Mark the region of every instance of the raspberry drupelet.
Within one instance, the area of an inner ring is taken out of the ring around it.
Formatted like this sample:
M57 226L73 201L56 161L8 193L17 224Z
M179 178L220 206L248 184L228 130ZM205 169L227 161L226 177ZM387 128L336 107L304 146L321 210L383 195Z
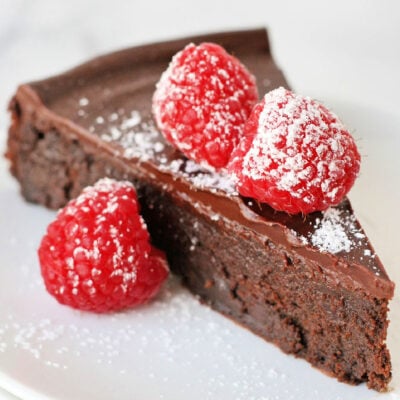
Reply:
M93 186L85 188L80 196L68 203L58 214L55 220L49 225L40 245L38 252L42 275L47 289L59 302L81 310L97 312L107 312L137 305L145 302L155 295L168 275L168 266L164 254L151 246L146 226L139 212L139 206L135 189L131 183L104 178L99 181Z

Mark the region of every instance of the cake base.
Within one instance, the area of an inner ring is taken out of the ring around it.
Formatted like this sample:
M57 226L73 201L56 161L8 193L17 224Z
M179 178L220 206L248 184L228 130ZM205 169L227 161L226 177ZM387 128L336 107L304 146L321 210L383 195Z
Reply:
M22 194L27 200L53 208L61 207L84 188L104 176L133 181L137 189L143 215L148 227L154 244L166 252L172 271L182 277L183 283L205 303L269 341L275 344L285 352L305 359L315 366L342 381L355 384L367 381L368 387L381 391L385 389L391 376L390 356L384 342L386 331L387 300L379 300L360 292L353 292L326 284L323 272L318 266L264 237L224 220L214 221L197 211L195 207L143 180L117 159L98 154L96 148L82 147L73 139L53 130L42 132L29 125L14 124L10 131L9 153L13 154L13 172L21 182ZM19 120L16 103L14 103L15 122Z

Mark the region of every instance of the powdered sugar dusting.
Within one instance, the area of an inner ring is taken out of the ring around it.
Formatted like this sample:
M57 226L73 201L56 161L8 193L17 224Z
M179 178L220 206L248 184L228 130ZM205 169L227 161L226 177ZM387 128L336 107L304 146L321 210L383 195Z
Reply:
M368 242L364 233L361 229L357 222L355 215L338 206L329 208L323 212L321 218L316 218L310 232L307 236L297 235L295 231L291 231L304 246L310 244L315 247L320 251L334 254L339 253L348 253L355 248L364 248L363 253L363 257L371 259L375 256L368 246Z
M127 117L122 109L121 114L115 113L110 114L107 119L109 122L107 131L101 135L101 139L107 142L115 142L123 148L123 156L127 159L132 159L137 158L142 161L146 161L151 159L155 159L157 154L161 153L165 149L165 144L159 133L156 129L152 121L147 122L142 120L140 113L136 110L132 110ZM104 117L98 116L95 121L104 121ZM95 124L91 130L95 132Z
M85 106L89 105L89 101L88 98L84 97L83 97L79 99L79 104L81 107L85 107Z
M230 195L237 195L235 180L224 170L216 172L213 168L206 166L202 166L195 162L191 160L187 160L182 171L182 175L189 180L196 188L203 189L207 188L214 192L218 191L222 191Z
M346 230L342 220L340 211L337 209L331 208L324 212L322 220L318 220L316 224L317 228L311 238L312 244L322 251L326 251L334 254L343 251L348 253L351 249L353 244L346 232Z
M87 117L87 113L86 108L89 104L90 102L88 98L86 97L82 97L78 100L77 105L78 109L77 110L77 115L82 118L83 118Z
M138 110L133 110L127 113L122 109L117 113L113 113L107 117L99 116L95 119L96 123L91 127L90 131L95 132L98 125L102 126L105 120L109 121L106 132L101 134L101 139L107 142L119 144L117 145L122 148L122 156L127 159L137 159L141 162L150 161L156 163L159 169L165 172L170 172L190 182L195 188L202 189L209 189L216 192L221 191L232 196L237 195L236 186L232 177L225 171L217 171L213 168L207 165L201 165L191 160L180 158L173 159L172 161L166 156L165 151L169 154L176 152L166 141L155 126L153 120L144 120Z

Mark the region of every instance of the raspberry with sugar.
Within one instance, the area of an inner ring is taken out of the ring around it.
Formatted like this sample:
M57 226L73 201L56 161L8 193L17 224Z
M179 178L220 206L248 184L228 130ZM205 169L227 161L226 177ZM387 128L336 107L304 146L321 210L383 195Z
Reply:
M242 134L244 125L258 99L258 95L255 79L241 63L238 59L230 55L221 46L211 43L203 43L197 46L191 43L174 56L168 68L162 75L153 97L153 112L157 125L167 140L180 150L189 158L199 163L204 163L217 169L226 166L232 152Z
M136 192L132 184L128 182L119 182L106 178L98 181L94 186L85 188L77 198L69 202L58 214L55 220L49 225L38 250L41 271L47 290L61 303L78 309L101 313L141 304L155 295L168 275L168 267L164 254L151 246L146 226L140 215Z
M295 94L285 88L278 88L266 94L263 100L255 106L245 128L245 134L233 154L228 168L238 179L238 190L240 194L268 204L277 210L295 214L300 213L304 214L319 210L324 210L333 205L338 204L351 188L358 174L360 166L360 156L353 138L336 115L315 100Z

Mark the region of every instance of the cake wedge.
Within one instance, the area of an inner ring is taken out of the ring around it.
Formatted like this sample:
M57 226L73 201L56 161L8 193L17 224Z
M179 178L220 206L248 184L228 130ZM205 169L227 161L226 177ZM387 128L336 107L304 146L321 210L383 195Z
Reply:
M345 382L354 383L366 382L369 387L380 391L386 389L391 375L390 356L385 344L387 325L388 302L393 296L394 286L356 218L348 200L322 213L313 213L306 216L292 216L238 195L229 177L198 165L167 144L155 127L151 114L151 100L155 85L173 55L190 42L215 42L239 58L256 77L260 94L280 86L288 87L286 80L272 59L266 32L261 30L226 32L142 46L102 56L56 77L20 86L10 104L12 121L9 132L7 156L11 163L11 171L20 183L23 196L28 200L52 208L61 207L88 185L105 176L132 181L137 188L143 214L155 245L166 251L172 270L181 276L184 284L204 302L280 347L283 351L305 359L313 365Z

